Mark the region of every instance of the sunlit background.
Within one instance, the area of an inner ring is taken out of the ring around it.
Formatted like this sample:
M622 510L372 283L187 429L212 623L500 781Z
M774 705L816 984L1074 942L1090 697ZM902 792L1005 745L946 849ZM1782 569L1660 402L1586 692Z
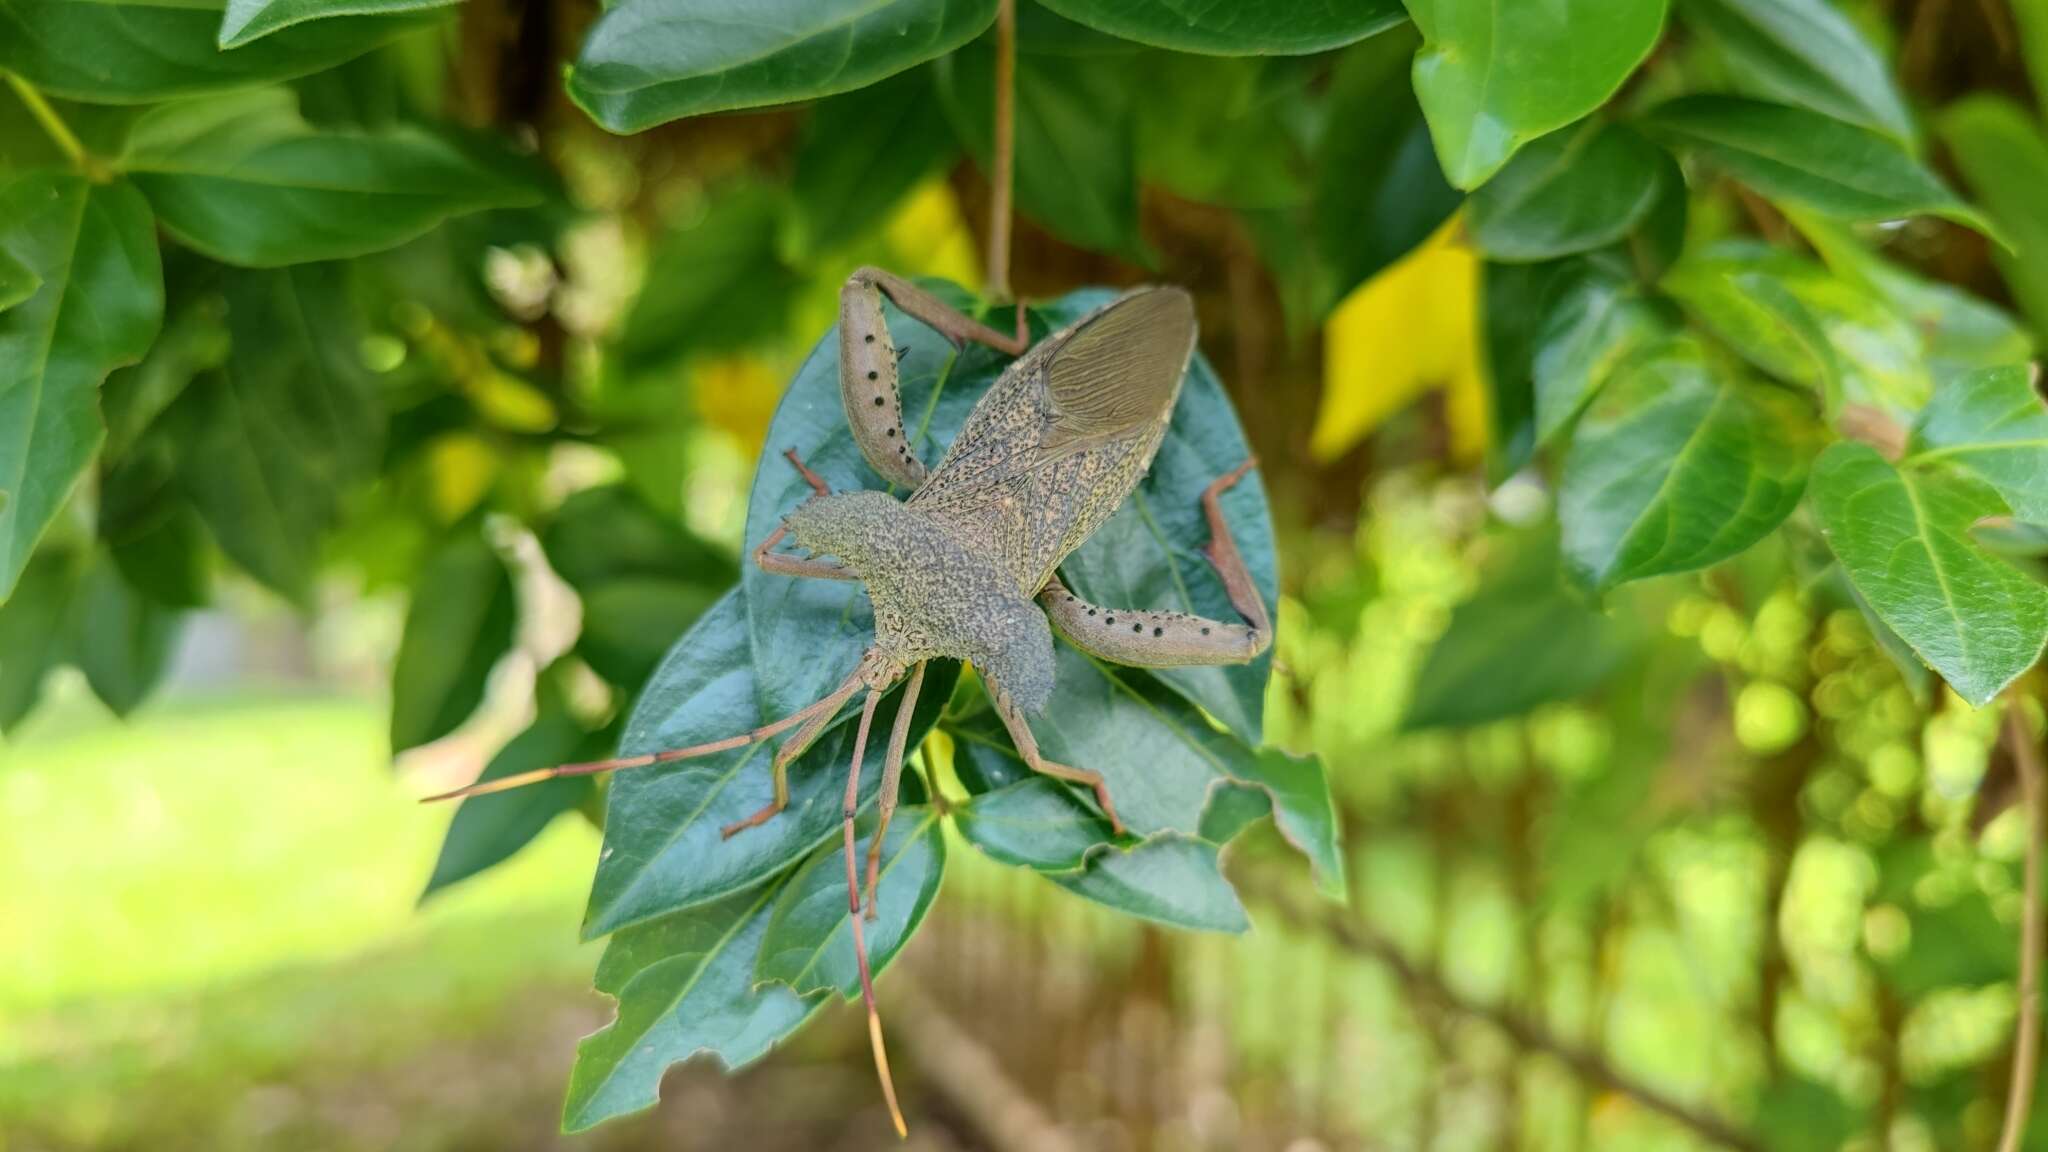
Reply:
M1182 282L1198 294L1204 343L1264 460L1281 542L1283 591L1268 738L1326 763L1342 821L1352 912L1317 902L1304 864L1265 826L1227 858L1256 927L1244 937L1186 934L1115 915L958 844L938 909L881 989L916 1150L1706 1149L1729 1131L1773 1149L1986 1147L1997 1129L2013 1022L2022 820L1984 780L1998 724L1887 655L1804 526L1708 572L1645 582L1591 607L1555 583L1552 499L1539 480L1486 475L1498 445L1482 347L1482 265L1455 216L1318 316L1259 221L1255 149L1231 126L1319 63L1171 57L1155 96L1198 103L1221 127L1190 145L1165 108L1137 114L1135 249L1018 225L1015 284L1033 298L1092 283ZM361 361L391 397L459 396L480 419L412 426L402 462L346 504L305 604L296 607L227 564L213 566L214 600L161 637L162 681L125 717L103 706L72 661L54 660L0 746L0 1149L860 1149L893 1147L856 1008L840 1006L760 1064L730 1078L702 1059L670 1072L659 1110L573 1138L555 1135L576 1040L611 1019L577 930L600 838L588 802L503 863L442 857L451 811L416 799L468 781L535 715L537 686L596 620L525 528L579 492L614 483L723 553L697 586L648 589L666 633L618 638L658 653L731 577L753 468L781 389L833 320L839 281L859 263L978 286L986 183L936 119L879 202L844 205L853 226L781 214L831 106L683 121L636 137L608 137L549 95L529 109L571 209L551 218L487 212L360 263ZM517 576L518 629L479 710L449 735L392 757L389 685L417 563L454 525L478 521ZM376 98L486 124L518 93L447 63L491 35L492 8L301 84L308 109ZM1919 44L1907 3L1849 6L1928 91L2026 87L2000 18L1951 17L1955 46ZM1987 248L1946 224L1881 237L1930 274L2007 302ZM620 704L588 669L552 686L598 717ZM604 435L527 450L575 411L604 413ZM1746 227L1734 206L1701 198L1691 227L1704 236ZM935 738L921 762L943 782L950 750ZM1208 148L1248 166L1210 170Z

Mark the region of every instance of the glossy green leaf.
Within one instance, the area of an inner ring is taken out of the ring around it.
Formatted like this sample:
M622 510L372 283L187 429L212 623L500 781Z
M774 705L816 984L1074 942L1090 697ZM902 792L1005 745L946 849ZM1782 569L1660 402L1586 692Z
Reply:
M1703 568L1745 550L1775 528L1793 510L1803 490L1809 461L1819 442L1811 402L1786 389L1746 375L1737 365L1718 360L1698 341L1683 337L1643 350L1618 368L1577 426L1559 485L1558 508L1566 566L1578 582L1597 591L1646 577Z
M1739 83L1750 91L1909 140L1914 136L1914 124L1902 96L1892 80L1890 66L1846 14L1830 0L1681 0L1679 8L1687 23L1704 34L1717 47Z
M451 820L421 899L497 865L528 843L559 814L583 806L598 789L595 777L571 776L462 800ZM566 707L559 692L553 691L544 678L534 721L496 753L476 779L483 782L550 766L601 758L609 753L607 734L590 732Z
M727 351L764 342L781 334L800 283L798 275L782 263L776 251L784 206L781 192L764 184L748 183L723 188L703 213L675 221L660 237L649 256L644 285L627 314L616 344L620 368L628 374L664 373L660 386L667 400L675 384L666 376L688 354Z
M833 990L849 1000L861 993L849 908L846 856L842 843L820 848L780 888L761 949L755 977L789 986L800 995ZM920 926L938 892L945 864L945 835L935 808L906 805L895 814L885 839L875 897L876 915L862 926L872 974L878 976ZM856 871L864 884L867 847L873 836L874 812L865 815L854 847Z
M2048 521L2048 399L2042 394L2039 367L2013 366L1978 371L1943 383L1922 413L1913 430L1913 464L1939 460L1967 472L1998 490L2015 515L2025 520Z
M143 0L0 0L0 69L18 74L46 94L93 103L146 103L288 79L332 67L389 40L441 18L437 12L401 12L330 19L284 29L244 48L224 53L218 44L226 0L189 0L174 5ZM362 10L351 0L350 12Z
M540 539L551 566L575 589L583 603L583 628L577 650L601 676L632 692L642 685L674 642L737 579L738 569L729 556L657 512L624 486L603 486L576 493L557 510Z
M225 553L256 578L290 597L303 597L309 588L323 532L334 522L341 497L368 479L381 458L385 414L358 357L356 319L347 299L345 269L334 265L306 265L279 271L237 274L225 286L232 351L225 368L195 378L168 413L180 443L179 481Z
M2048 132L2039 119L2004 97L1980 93L1956 102L1939 117L1939 131L1964 179L2010 241L2011 249L1992 252L2014 297L2032 327L2037 341L2048 342L2048 208L2039 191L2048 185Z
M475 525L459 531L429 559L411 593L404 632L392 673L391 749L395 753L437 740L458 728L481 704L491 669L512 646L518 615L512 578L499 556Z
M404 126L374 133L316 130L298 114L295 95L284 89L263 89L229 98L171 104L152 110L136 122L121 164L148 196L165 228L182 242L218 260L238 265L268 267L361 255L394 246L422 234L450 216L485 208L538 202L539 190L516 180L504 165L486 164L467 151L421 129Z
M54 172L31 172L0 184L0 251L41 281L31 296L0 314L0 601L8 595L42 533L70 494L104 437L96 393L109 371L142 358L161 324L164 303L161 268L148 204L127 182L91 185L83 177Z
M1481 342L1492 432L1487 471L1490 483L1499 483L1528 465L1537 447L1537 400L1534 381L1534 365L1554 312L1562 314L1567 294L1575 291L1589 268L1583 258L1530 264L1483 263L1480 300Z
M1543 538L1515 542L1506 558L1485 579L1472 597L1454 608L1449 625L1427 653L1414 685L1402 723L1404 730L1476 726L1522 714L1546 703L1574 698L1600 685L1619 667L1628 650L1627 638L1618 625L1567 593L1557 579L1555 545Z
M1243 461L1250 452L1227 396L1206 360L1197 353L1153 467L1121 509L1061 568L1069 587L1100 605L1185 611L1223 619L1236 619L1219 579L1201 553L1208 534L1198 503L1205 486ZM778 577L750 565L743 568L754 654L764 707L783 715L822 696L851 672L873 633L866 597L855 584ZM780 453L791 446L836 490L882 487L851 440L839 395L836 332L828 331L799 370L770 425L749 503L746 545L753 547L810 493L807 485ZM1005 361L978 345L956 354L943 337L890 308L884 311L901 358L901 388L912 448L932 467ZM1243 666L1161 670L1159 678L1253 744L1260 738L1269 656ZM1276 603L1271 521L1256 471L1223 499L1236 541L1269 609ZM1035 334L1063 325L1111 297L1103 290L1084 290L1049 303L1033 313Z
M569 78L569 95L600 124L613 132L636 132L673 119L710 112L811 99L864 86L960 47L991 25L997 6L993 0L621 0L604 11L588 33Z
M460 0L226 0L218 35L219 46L223 49L235 49L292 26L344 16L363 16L413 12L452 5Z
M1922 330L1869 283L1860 283L1783 250L1746 242L1725 242L1688 257L1666 275L1661 287L1679 299L1698 322L1761 370L1784 380L1805 385L1824 395L1832 414L1851 404L1873 408L1904 421L1925 402L1932 390Z
M1545 260L1603 247L1621 240L1640 224L1674 183L1682 189L1682 174L1668 155L1626 126L1592 122L1546 136L1525 147L1472 197L1465 223L1475 243L1490 259L1518 262Z
M0 733L11 729L35 707L45 674L63 658L67 610L74 597L81 566L73 552L47 549L37 554L23 571L11 597L0 605Z
M1414 64L1414 86L1428 120L1441 166L1453 185L1470 191L1487 181L1523 144L1584 117L1604 103L1644 59L1662 32L1666 0L1563 0L1542 4L1503 4L1485 0L1405 0L1426 42Z
M111 560L100 558L87 568L72 604L70 652L96 695L114 714L125 715L138 707L160 681L168 664L178 627L175 614L131 589Z
M790 767L791 806L777 818L726 840L720 829L756 812L772 798L770 763L775 745L756 745L711 756L619 773L608 790L605 847L600 857L583 929L589 938L751 888L790 867L840 830L842 801L855 731L851 709ZM745 602L737 590L719 601L677 642L640 695L620 744L620 754L631 755L727 738L796 710L773 707L760 686L747 636ZM879 708L864 764L860 802L869 803L879 786L882 759L900 692ZM941 663L931 669L910 734L912 748L928 730L951 690L952 665ZM808 663L807 658L780 657L782 664Z
M1669 145L1691 153L1766 196L1847 221L1881 221L1919 215L1939 216L1998 239L1992 224L1889 137L1807 109L1724 95L1695 95L1670 101L1653 108L1639 122L1647 132Z
M1130 62L1116 58L1019 55L1015 78L1015 192L1017 209L1053 233L1081 247L1107 251L1140 261L1149 260L1139 229L1135 107L1140 94ZM959 140L986 172L992 155L993 93L993 49L984 41L938 60L934 68L940 100Z
M1602 388L1622 363L1649 345L1672 335L1676 329L1666 311L1635 287L1595 270L1573 278L1544 317L1536 342L1531 369L1533 382L1535 442L1537 447L1547 446Z
M781 249L790 260L801 261L843 249L881 226L902 196L956 155L956 145L927 70L915 70L822 102L813 109L792 162L789 212Z
M40 274L4 250L0 248L0 311L4 311L33 297L42 283Z
M2004 515L2005 503L1993 489L1971 477L1938 466L1895 468L1867 444L1845 441L1830 446L1814 467L1814 507L1825 535L1852 582L1874 611L1965 699L1981 707L2038 658L2048 637L2048 590L2014 568L1984 553L1970 538L1970 527L1983 518Z
M1185 0L1043 0L1047 7L1069 19L1123 39L1184 52L1231 56L1312 53L1338 47L1402 23L1405 16L1397 0L1361 0L1357 3L1334 5L1314 0L1265 0L1227 4L1190 3Z
M953 809L955 828L982 852L1001 863L1048 872L1072 871L1082 867L1090 850L1113 839L1107 821L1077 799L1067 787L1052 778L1028 773L1021 778L981 793ZM979 755L990 750L988 745L971 743L976 737L955 732L957 756ZM1014 760L1014 750L1004 746L989 753Z
M1241 901L1220 868L1218 846L1180 833L1161 833L1126 849L1114 846L1101 850L1080 872L1049 875L1048 879L1070 892L1122 912L1182 929L1239 933L1251 927Z
M716 903L670 914L621 931L608 944L597 971L596 988L618 1000L617 1020L579 1043L564 1107L562 1127L571 1133L655 1105L662 1075L670 1065L702 1051L715 1055L728 1070L741 1067L764 1055L773 1044L797 1028L823 1003L826 997L799 998L787 985L756 982L755 973L762 942L782 882L779 878L727 896Z

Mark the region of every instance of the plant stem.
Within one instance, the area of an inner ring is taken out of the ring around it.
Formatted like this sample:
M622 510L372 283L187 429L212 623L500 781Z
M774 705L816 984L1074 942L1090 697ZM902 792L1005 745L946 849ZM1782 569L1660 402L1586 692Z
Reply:
M1014 102L1016 35L1015 24L1015 0L1000 0L996 20L994 117L990 207L986 265L986 296L995 303L1011 300L1010 265L1012 222L1011 204L1014 169Z
M2040 1045L2039 1008L2039 971L2043 940L2043 920L2040 891L2043 826L2043 768L2040 747L2029 731L2023 708L2024 697L2015 691L2007 697L2006 731L2020 783L2026 826L2023 890L2024 898L2020 961L2018 1020L2015 1027L2014 1055L2003 1132L1998 1145L1999 1152L2017 1152L2024 1137L2033 1096Z
M83 171L93 167L82 144L38 90L15 73L4 73L7 82L30 113L72 164Z

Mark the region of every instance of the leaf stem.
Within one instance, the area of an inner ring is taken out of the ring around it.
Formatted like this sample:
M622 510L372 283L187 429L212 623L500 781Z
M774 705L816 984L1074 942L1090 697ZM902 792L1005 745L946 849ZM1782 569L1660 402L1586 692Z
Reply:
M2016 691L2007 696L2006 731L2020 783L2026 826L2023 921L2020 947L2019 1010L2015 1029L2014 1052L2003 1131L1998 1146L1999 1152L2017 1152L2025 1135L2033 1095L2040 1048L2039 983L2044 930L2040 888L2043 827L2043 768L2040 746L2031 734L2024 713L2024 697Z
M996 18L994 118L990 208L986 263L986 296L995 303L1011 300L1010 263L1012 228L1012 190L1014 175L1014 104L1016 43L1015 0L1000 0Z
M91 171L95 167L82 144L38 90L21 77L10 71L3 74L9 85L30 113L72 164L82 170Z

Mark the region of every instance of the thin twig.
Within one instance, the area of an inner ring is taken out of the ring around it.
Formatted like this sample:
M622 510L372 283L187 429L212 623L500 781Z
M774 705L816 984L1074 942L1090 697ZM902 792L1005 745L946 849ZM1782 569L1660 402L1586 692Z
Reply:
M893 995L899 1027L911 1057L929 1083L941 1093L988 1147L1000 1152L1074 1152L1074 1142L1004 1070L996 1056L961 1027L928 996L912 986L900 984Z
M986 294L992 302L1007 302L1012 298L1010 275L1012 220L1011 202L1014 173L1014 102L1016 37L1014 0L1000 0L996 20L993 161L991 171L990 218L987 237Z
M1742 1152L1761 1152L1761 1142L1718 1117L1696 1109L1622 1073L1596 1053L1560 1039L1539 1024L1511 1010L1466 999L1449 987L1437 972L1411 961L1403 951L1346 909L1290 895L1286 885L1249 885L1250 893L1270 903L1296 926L1324 934L1342 949L1383 962L1415 994L1424 996L1455 1012L1484 1021L1503 1032L1521 1049L1544 1053L1562 1062L1581 1078L1627 1097L1713 1143Z
M88 154L77 137L36 88L19 76L10 72L4 73L7 83L41 127L74 166L84 170L92 167Z
M2024 714L2024 697L2017 692L2007 695L2006 734L2021 783L2021 798L2026 821L2018 1019L2015 1028L2014 1055L2002 1136L1998 1145L1999 1152L2017 1152L2025 1134L2034 1091L2040 1044L2039 1009L2039 969L2044 938L2040 887L2043 828L2043 767L2040 747L2029 731Z

